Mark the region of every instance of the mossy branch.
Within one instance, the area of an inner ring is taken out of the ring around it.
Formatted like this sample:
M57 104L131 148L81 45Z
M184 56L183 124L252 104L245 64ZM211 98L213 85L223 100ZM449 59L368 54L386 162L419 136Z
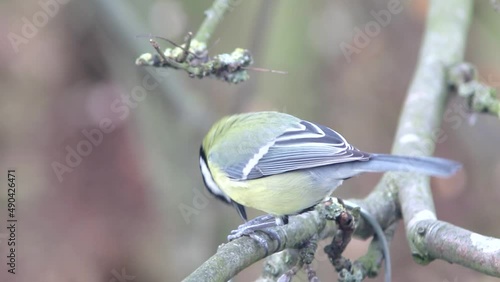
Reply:
M453 263L459 264L478 271L488 275L500 277L500 239L481 235L443 221L431 219L427 220L423 219L418 221L410 228L412 244L418 251L417 261L424 264L429 262L433 259L441 259Z
M430 4L424 37L414 78L409 88L407 98L402 111L392 153L404 155L432 155L436 140L435 134L441 121L446 97L450 93L448 71L463 60L468 30L472 13L472 0L432 0ZM500 240L480 235L438 220L435 213L429 177L418 175L395 173L387 173L369 198L370 200L365 208L372 211L386 226L394 220L394 216L387 216L379 211L398 213L398 205L387 201L397 195L405 225L408 240L413 257L418 263L426 264L435 259L441 259L459 264L489 275L500 276L500 267L498 261L500 245ZM458 246L461 251L457 251Z
M279 238L273 238L261 232L257 232L261 238L262 243L246 236L237 239L221 246L216 253L191 274L183 280L184 282L197 281L227 281L247 267L270 254L284 250L288 248L293 249L298 249L303 248L305 243L314 237L321 239L331 237L337 230L335 222L329 219L336 219L342 214L346 212L345 208L340 204L332 202L331 205L319 204L315 210L310 212L291 217L287 225L273 228L279 236ZM275 273L279 276L284 273Z
M210 8L205 13L206 16L198 31L194 37L189 33L185 39L185 43L181 45L177 45L173 48L167 48L162 52L159 46L153 39L154 35L150 40L157 54L146 53L139 56L136 60L136 65L142 66L163 67L186 71L190 77L196 78L213 77L234 84L245 81L249 78L247 68L253 63L253 59L248 50L240 48L236 48L232 53L226 53L209 57L207 47L209 41L217 26L223 18L224 14L231 10L241 2L237 0L215 0Z
M470 64L466 63L460 63L451 67L448 72L448 83L450 90L467 99L469 110L474 112L491 114L499 118L500 118L500 100L498 99L497 92L494 88L490 87L479 81L476 68Z

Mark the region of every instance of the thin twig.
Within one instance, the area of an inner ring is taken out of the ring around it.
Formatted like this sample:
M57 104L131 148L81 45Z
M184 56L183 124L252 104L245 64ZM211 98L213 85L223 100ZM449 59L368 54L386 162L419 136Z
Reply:
M225 13L232 9L242 1L235 0L215 0L212 5L211 8L205 11L205 18L193 39L199 42L203 42L207 45L217 26L223 18Z

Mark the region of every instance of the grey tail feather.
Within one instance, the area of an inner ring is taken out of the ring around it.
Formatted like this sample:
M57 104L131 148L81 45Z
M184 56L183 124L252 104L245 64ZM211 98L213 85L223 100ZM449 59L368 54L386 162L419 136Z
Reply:
M435 157L413 156L403 156L383 154L371 154L371 158L363 167L363 171L378 172L392 171L411 172L420 173L432 176L445 177L453 175L462 165L459 163L451 160Z

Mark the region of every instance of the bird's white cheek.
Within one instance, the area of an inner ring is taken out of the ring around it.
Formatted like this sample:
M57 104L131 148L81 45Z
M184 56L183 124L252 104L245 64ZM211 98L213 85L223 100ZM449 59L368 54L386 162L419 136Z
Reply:
M200 156L200 164L201 172L208 189L214 194L217 195L224 197L228 202L230 202L230 198L221 190L214 180L207 165L204 160Z

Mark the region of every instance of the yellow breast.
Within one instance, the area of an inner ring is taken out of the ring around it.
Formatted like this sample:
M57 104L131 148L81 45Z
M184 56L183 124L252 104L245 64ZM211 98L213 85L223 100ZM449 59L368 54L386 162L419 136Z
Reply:
M295 214L316 204L331 194L331 192L341 183L330 183L326 185L317 181L308 171L297 171L250 180L244 181L235 181L228 178L220 171L212 174L219 176L213 179L218 184L219 188L233 200L245 206L254 208L277 216Z

